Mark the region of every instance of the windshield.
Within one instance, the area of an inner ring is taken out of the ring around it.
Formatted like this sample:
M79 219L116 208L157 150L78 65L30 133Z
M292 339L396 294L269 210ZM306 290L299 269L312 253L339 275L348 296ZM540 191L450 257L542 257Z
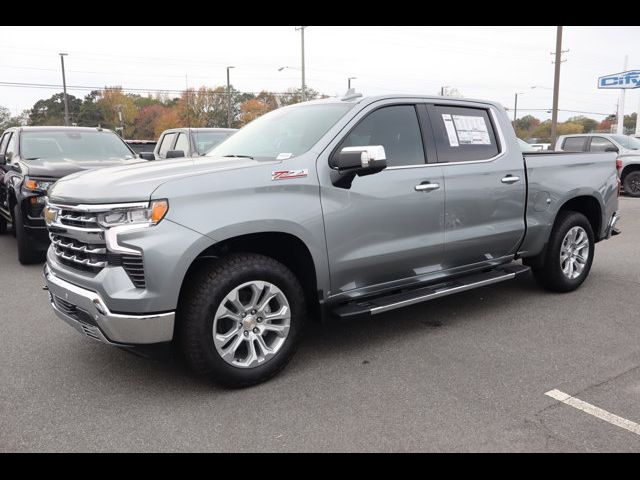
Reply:
M121 139L114 133L102 131L76 131L71 130L45 131L24 131L21 140L21 157L25 159L60 158L75 160L97 160L130 159L135 157Z
M636 150L640 149L640 140L636 138L628 136L622 135L613 135L612 137L614 140L625 148Z
M253 121L208 153L207 156L233 156L266 157L284 159L299 155L309 150L347 111L353 107L353 103L341 104L317 104L286 108L275 110Z
M229 137L235 133L235 131L199 131L194 133L195 142L196 146L196 150L199 155L203 155Z

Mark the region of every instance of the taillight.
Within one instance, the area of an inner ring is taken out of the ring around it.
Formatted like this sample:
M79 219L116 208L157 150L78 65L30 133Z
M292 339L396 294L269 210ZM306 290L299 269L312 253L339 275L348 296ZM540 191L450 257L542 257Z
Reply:
M619 175L620 175L622 169L623 163L621 159L619 158L617 158L616 161L616 168Z

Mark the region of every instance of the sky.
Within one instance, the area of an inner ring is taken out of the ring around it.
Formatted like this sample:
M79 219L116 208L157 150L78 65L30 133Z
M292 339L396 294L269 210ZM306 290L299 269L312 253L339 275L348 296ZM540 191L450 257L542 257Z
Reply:
M6 86L10 82L62 85L59 51L67 53L65 60L68 93L81 98L92 89L118 85L142 94L149 90L180 90L189 87L226 85L226 66L235 66L230 72L232 85L238 90L256 92L263 90L281 92L301 84L301 35L293 26L239 27L4 27L0 28L0 105L9 108L14 115L63 89ZM550 117L554 69L552 53L555 49L556 26L496 27L443 26L433 27L344 27L310 26L305 29L306 86L331 96L345 94L348 77L355 77L351 86L365 95L404 93L437 94L442 86L454 87L465 97L494 100L512 110L518 92L518 117L529 114L545 119ZM619 90L597 90L597 77L623 71L625 54L629 55L628 69L640 69L640 27L568 27L564 28L561 75L559 109L559 119L563 121L579 112L599 120L616 111ZM640 88L626 92L625 114L637 111L640 99Z

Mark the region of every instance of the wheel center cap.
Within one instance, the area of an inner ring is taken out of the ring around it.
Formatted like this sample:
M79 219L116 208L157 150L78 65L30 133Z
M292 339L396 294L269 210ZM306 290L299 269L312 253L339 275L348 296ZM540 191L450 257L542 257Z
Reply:
M253 328L255 328L257 323L255 317L251 315L247 315L243 320L242 323L244 330L253 330Z

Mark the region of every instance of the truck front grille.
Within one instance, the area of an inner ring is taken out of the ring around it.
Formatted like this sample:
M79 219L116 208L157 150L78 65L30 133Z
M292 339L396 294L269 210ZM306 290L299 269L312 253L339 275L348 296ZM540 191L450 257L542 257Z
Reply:
M76 227L92 229L99 229L100 227L97 220L97 214L93 213L75 211L71 210L62 210L58 218L61 224Z
M106 247L103 245L95 245L84 243L79 240L57 234L50 233L49 236L53 245L54 252L58 258L62 263L81 270L88 271L96 273L107 265Z

